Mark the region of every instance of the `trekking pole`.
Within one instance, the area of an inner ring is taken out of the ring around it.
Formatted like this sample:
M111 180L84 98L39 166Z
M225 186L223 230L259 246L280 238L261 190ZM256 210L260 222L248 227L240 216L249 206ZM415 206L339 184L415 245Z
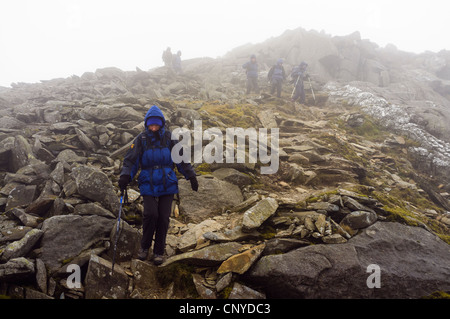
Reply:
M300 74L297 78L296 82L295 83L294 88L291 94L291 99L292 99L297 86L298 82L300 78Z
M112 264L111 275L113 274L115 262L116 253L119 235L120 224L121 220L121 215L123 203L124 196L127 192L126 190L122 190L121 193L120 201L120 205L119 210L117 223L116 227L115 242L113 252L113 259Z
M312 93L314 101L314 105L316 104L316 100L315 95L311 82L309 75L308 78L309 83Z

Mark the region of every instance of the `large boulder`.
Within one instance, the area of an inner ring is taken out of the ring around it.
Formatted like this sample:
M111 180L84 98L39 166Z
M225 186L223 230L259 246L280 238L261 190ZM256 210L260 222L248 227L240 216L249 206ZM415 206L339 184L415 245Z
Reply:
M433 234L421 228L408 226L399 223L383 222L378 222L367 228L359 235L351 239L346 244L332 245L316 245L300 248L285 254L265 256L258 261L251 270L247 279L264 286L268 297L285 298L419 298L430 294L436 291L448 291L450 287L450 246ZM370 277L378 265L380 272L380 288L369 288L368 283L373 281Z
M221 212L224 209L233 207L241 203L244 199L239 187L230 183L218 179L210 175L198 176L199 187L198 192L192 191L190 182L184 179L179 181L180 205L180 211L184 213L192 222L199 223L207 218L213 213Z
M89 216L69 215L61 215L59 216L54 216L45 220L42 227L44 233L41 239L41 250L42 252L40 257L50 271L51 272L59 269L63 264L79 255L82 251L87 249L98 241L108 237L115 222L113 219L93 215Z
M114 267L114 272L112 272L112 263L96 255L91 255L85 280L85 299L100 299L104 298L111 299L121 299L126 298L128 286L128 276L120 266L116 264Z
M72 175L75 180L79 194L93 201L96 201L100 203L106 208L117 215L119 210L119 201L112 184L110 180L106 174L93 168L86 166L79 166L72 169Z

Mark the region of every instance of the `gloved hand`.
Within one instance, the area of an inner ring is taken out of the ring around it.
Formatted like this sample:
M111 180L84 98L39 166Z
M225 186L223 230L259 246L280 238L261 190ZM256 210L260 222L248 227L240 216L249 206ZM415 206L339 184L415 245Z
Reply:
M197 176L194 176L189 179L191 184L191 187L193 191L198 191L198 187L199 187L198 181L196 177Z
M121 175L118 182L120 190L123 191L124 191L130 182L131 180L131 176L129 175Z

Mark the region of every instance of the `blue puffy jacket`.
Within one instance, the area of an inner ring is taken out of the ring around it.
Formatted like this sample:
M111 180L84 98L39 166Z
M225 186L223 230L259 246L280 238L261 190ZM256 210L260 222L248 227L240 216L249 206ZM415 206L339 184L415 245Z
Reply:
M178 193L178 180L174 171L175 164L172 162L171 151L177 141L172 141L170 132L165 130L164 125L158 132L152 132L146 126L145 131L136 137L131 147L128 151L124 159L121 175L130 175L132 180L136 175L140 168L141 170L138 180L141 195L148 195L158 197L163 195L174 194ZM183 174L186 180L196 175L190 163L182 163L176 165L179 172ZM152 106L145 116L144 123L151 116L159 116L165 125L165 118L161 110L156 106Z
M246 68L246 73L248 78L257 78L258 76L258 64L255 60L254 64L251 60L247 62L242 66L245 70ZM253 54L251 57L252 58L256 58Z

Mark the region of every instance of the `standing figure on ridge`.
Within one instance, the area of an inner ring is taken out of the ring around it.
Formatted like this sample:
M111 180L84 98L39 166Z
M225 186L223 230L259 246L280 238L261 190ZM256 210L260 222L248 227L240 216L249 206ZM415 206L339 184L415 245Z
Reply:
M256 94L259 94L258 77L258 64L256 60L256 57L257 56L253 55L250 57L250 61L246 62L242 67L246 70L247 80L247 89L246 93L249 94L253 88Z
M176 74L180 74L182 73L181 62L181 51L178 51L176 55L173 56L172 65L174 70Z
M292 82L294 85L294 90L292 98L292 102L293 102L297 101L300 97L300 102L301 104L305 104L305 97L304 82L303 84L304 79L308 77L306 71L308 64L305 62L300 62L302 63L298 66L294 67L291 73Z
M171 67L172 63L172 54L171 49L169 46L164 52L163 50L162 59L163 61L165 66L167 67Z
M268 74L268 79L271 84L271 94L273 95L275 91L276 89L277 91L277 97L280 98L281 96L282 84L285 79L286 79L286 75L285 70L283 66L283 59L279 58L281 59L278 59L276 65L273 66L270 70Z

